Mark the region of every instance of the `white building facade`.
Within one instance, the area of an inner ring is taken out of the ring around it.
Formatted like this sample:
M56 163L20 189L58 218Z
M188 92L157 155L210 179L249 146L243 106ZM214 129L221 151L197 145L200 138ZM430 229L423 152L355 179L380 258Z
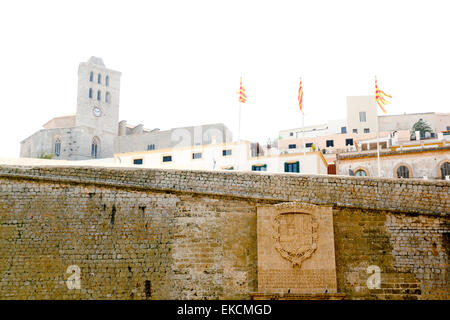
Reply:
M273 173L285 173L283 172L310 174L327 174L327 169L328 165L323 155L319 152L279 154L275 152L269 155L263 155L254 152L250 142L245 141L228 143L193 146L139 152L119 153L114 155L116 163L122 165L139 166L147 168L161 168L187 170L226 170L249 171L263 171Z
M443 179L450 180L450 136L443 139L427 140L396 145L380 151L380 171L381 177L390 178L409 178L432 179ZM338 154L337 159L337 174L342 175L350 175L376 177L378 176L378 163L377 152L374 150L368 150L351 153Z

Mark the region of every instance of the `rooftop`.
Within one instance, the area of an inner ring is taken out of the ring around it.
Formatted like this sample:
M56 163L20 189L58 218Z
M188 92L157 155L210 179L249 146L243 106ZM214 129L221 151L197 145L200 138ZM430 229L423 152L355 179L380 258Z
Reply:
M439 143L436 143L429 147L425 146L419 146L415 147L411 146L405 146L405 148L395 147L393 149L385 150L380 150L380 157L387 156L403 155L415 153L420 153L438 151L450 152L450 145L443 142ZM368 158L377 157L377 150L369 150L367 151L362 151L352 152L337 154L337 160L349 160L357 158Z
M98 65L104 67L105 67L105 65L102 59L103 58L92 56L91 56L87 62L90 64Z

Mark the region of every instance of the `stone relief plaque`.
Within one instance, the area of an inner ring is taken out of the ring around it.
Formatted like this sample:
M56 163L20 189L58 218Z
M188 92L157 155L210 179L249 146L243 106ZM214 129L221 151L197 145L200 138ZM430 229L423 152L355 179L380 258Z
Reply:
M275 248L280 254L284 258L291 262L293 266L301 266L302 261L310 257L317 248L317 240L318 236L317 229L317 224L313 216L309 213L295 212L287 212L274 215L272 225L274 231L273 236L275 240Z
M290 202L273 205L261 206L257 208L257 234L258 256L258 292L262 293L307 294L326 294L337 292L334 244L333 219L332 206L319 206L298 202Z

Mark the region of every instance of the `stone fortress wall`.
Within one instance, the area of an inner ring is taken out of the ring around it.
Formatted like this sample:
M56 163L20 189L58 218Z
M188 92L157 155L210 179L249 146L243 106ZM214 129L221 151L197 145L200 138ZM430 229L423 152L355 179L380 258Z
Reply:
M131 168L105 168L62 166L0 166L0 299L251 299L258 290L258 208L299 201L305 206L318 206L318 212L330 212L334 245L336 292L346 299L449 299L449 245L450 181L402 180L339 176L163 170ZM379 267L380 285L368 288L368 267ZM80 288L69 289L67 282L74 271L80 278Z

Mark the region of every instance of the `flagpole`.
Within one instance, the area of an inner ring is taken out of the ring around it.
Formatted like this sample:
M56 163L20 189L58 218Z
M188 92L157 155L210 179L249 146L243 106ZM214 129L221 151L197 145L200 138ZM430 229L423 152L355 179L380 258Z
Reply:
M379 122L378 113L378 109L377 111L376 120L376 124L377 142L377 163L378 177L381 177L380 160L379 140L379 127L378 120Z
M240 142L240 137L241 121L241 99L239 99L239 112L238 127L238 142ZM241 78L241 83L242 81L242 76Z
M304 155L306 155L305 139L304 123L304 117L305 119L304 111L302 111L302 129L303 145Z
M379 127L378 108L376 108L376 126L377 144L377 165L378 177L381 177L380 160L379 142ZM375 77L375 82L376 80L376 75ZM377 101L375 101L376 103L377 105ZM375 98L376 100L376 95Z
M375 95L376 105L377 103L385 114L386 112L384 105L390 103L390 101L388 101L384 98L392 98L392 96L385 93L378 88L377 79L375 75ZM377 116L376 121L377 143L377 159L378 177L381 177L380 153L379 140L379 124L378 107L377 110L376 114Z
M241 122L241 100L239 97L239 110L238 127L238 138L237 155L237 161L236 170L239 170L239 166L240 158L239 160L240 152L240 140ZM242 85L242 75L241 73L240 82Z
M302 91L302 129L303 147L304 155L306 155L305 138L304 121L305 116L304 111L304 110L303 93ZM300 81L302 84L302 79L300 76ZM302 89L303 91L303 88Z

